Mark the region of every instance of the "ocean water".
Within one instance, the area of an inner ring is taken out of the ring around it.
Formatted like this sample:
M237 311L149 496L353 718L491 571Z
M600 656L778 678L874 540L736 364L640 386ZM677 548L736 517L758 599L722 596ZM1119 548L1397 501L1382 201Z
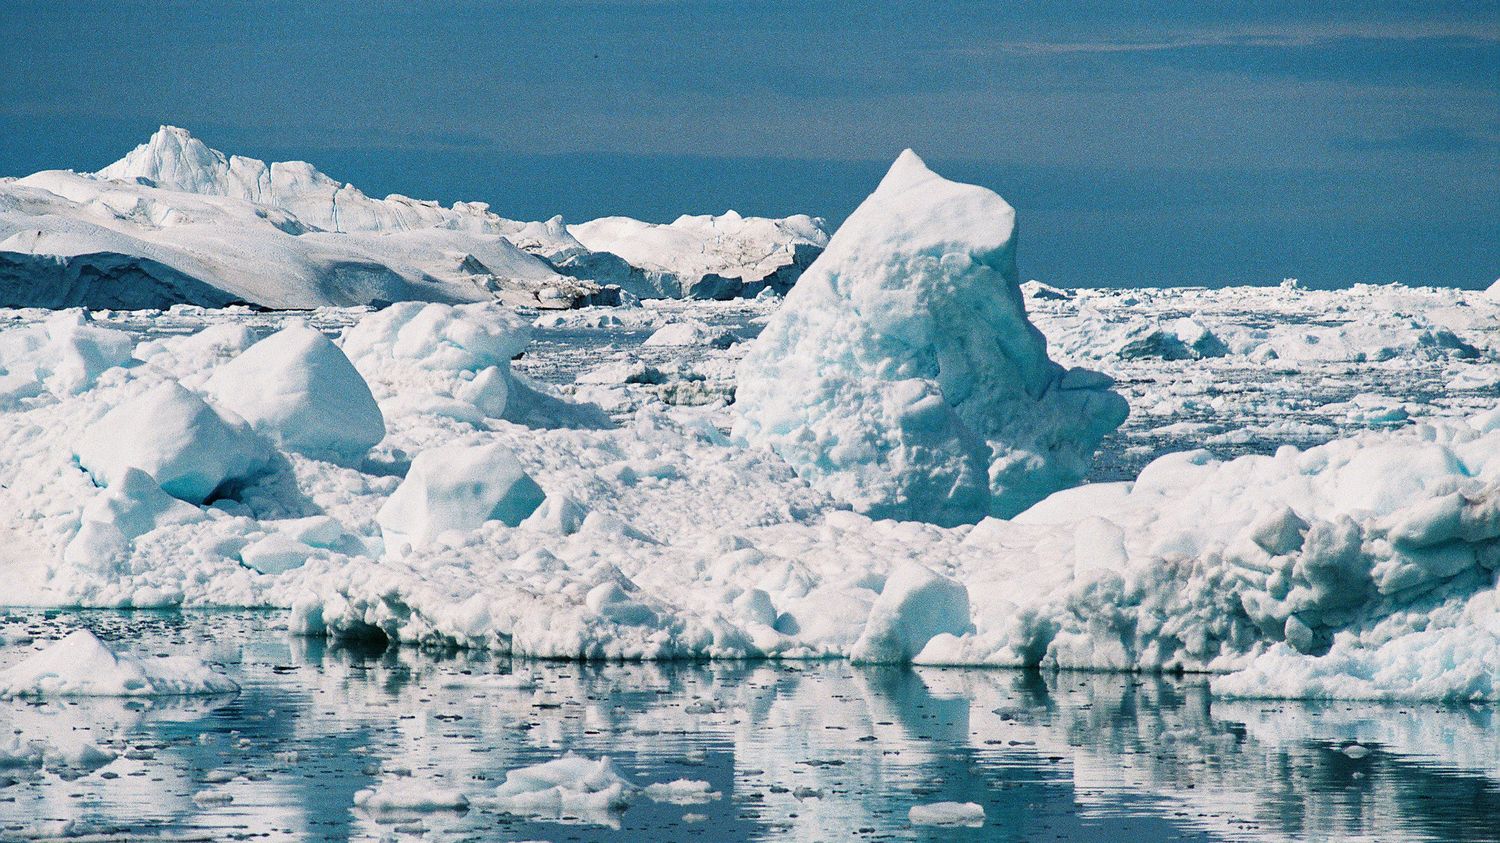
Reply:
M387 647L381 642L327 642L290 636L278 611L146 612L8 610L0 668L14 663L49 639L86 626L120 649L144 655L191 653L212 661L243 686L238 695L202 699L0 701L0 744L35 741L48 759L44 767L0 768L0 840L73 838L89 840L745 840L1150 840L1500 840L1500 726L1493 706L1218 701L1209 697L1204 677L996 670L856 667L843 662L586 664L521 660L488 653ZM681 805L637 795L625 811L520 816L483 803L511 770L567 754L609 758L638 786L684 779L707 782L714 798ZM373 814L354 804L357 791L400 777L463 791L473 802L467 811ZM978 827L918 827L907 818L911 806L945 801L977 803L986 815ZM70 747L103 746L114 759L82 760Z

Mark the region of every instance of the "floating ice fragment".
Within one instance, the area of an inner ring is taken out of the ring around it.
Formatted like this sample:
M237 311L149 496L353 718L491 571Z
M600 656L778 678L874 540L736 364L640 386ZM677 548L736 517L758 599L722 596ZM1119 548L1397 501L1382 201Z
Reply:
M144 659L114 652L88 630L77 630L23 661L0 673L0 697L102 696L157 697L233 693L239 686L198 659L187 656Z
M977 827L983 825L985 817L983 807L975 803L939 802L913 806L908 813L908 818L913 825L924 826L958 826Z

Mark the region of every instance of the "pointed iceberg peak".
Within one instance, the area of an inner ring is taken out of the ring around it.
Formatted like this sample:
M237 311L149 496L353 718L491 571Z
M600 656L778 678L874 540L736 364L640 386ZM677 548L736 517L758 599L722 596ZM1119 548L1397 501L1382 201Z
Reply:
M824 258L828 260L858 259L859 254L883 254L894 243L912 255L964 255L1000 270L1008 286L1018 287L1019 281L1015 266L1016 210L998 194L985 187L949 180L930 169L915 152L908 148L898 156L873 193L852 214L830 240Z
M878 186L876 190L903 190L928 179L937 177L935 173L929 169L921 157L909 147L900 153Z
M157 187L200 194L226 196L261 201L269 194L269 167L262 161L225 154L208 146L185 129L163 124L145 143L138 146L121 159L94 174L103 178L126 180L146 179Z

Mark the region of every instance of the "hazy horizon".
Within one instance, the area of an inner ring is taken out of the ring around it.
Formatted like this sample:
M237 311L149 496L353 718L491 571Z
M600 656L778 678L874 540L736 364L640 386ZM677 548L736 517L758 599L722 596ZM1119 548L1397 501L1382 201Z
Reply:
M1391 282L1484 287L1500 273L1500 5L1367 6L1354 13L1267 6L1250 11L1204 11L1187 4L1146 14L1088 5L1002 10L966 3L868 8L856 4L510 3L494 6L220 6L2 2L3 15L29 36L0 57L9 95L0 100L0 175L20 175L46 168L96 169L121 156L162 123L184 126L217 150L273 160L303 159L373 195L487 201L505 217L585 219L617 213L665 223L682 213L814 214L836 224L869 192L895 154L910 145L944 175L994 188L1019 209L1021 275L1064 286L1271 283L1292 275L1313 286Z

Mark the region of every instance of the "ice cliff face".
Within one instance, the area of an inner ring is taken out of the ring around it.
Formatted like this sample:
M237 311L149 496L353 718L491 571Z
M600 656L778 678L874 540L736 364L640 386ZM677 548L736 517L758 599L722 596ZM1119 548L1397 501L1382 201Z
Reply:
M1066 371L1047 357L1045 338L1028 321L1015 270L1015 211L993 191L943 180L908 149L897 160L873 194L855 211L789 295L739 367L736 403L740 413L736 436L774 450L812 484L869 515L957 524L992 515L1010 516L1081 477L1099 441L1126 418L1125 401L1108 390L1109 378L1083 370Z

